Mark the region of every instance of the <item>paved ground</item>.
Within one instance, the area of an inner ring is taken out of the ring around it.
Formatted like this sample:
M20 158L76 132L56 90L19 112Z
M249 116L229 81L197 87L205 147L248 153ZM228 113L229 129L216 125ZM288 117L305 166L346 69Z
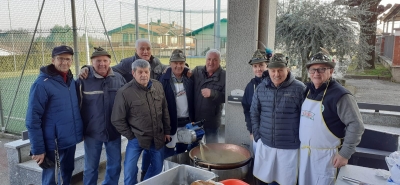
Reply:
M358 102L373 103L381 104L400 105L400 84L386 81L379 80L359 79L347 79L346 84L349 88L354 94ZM8 169L6 157L6 152L3 145L13 139L0 137L0 156L3 156L0 159L0 184L5 185L9 184L8 175ZM74 185L82 185L82 174L74 176ZM101 169L99 177L98 184L101 184L102 178L104 175L104 169ZM121 173L120 184L123 184L123 173ZM375 128L376 127L384 130L387 129L392 129L390 128L382 128L378 126L370 126ZM220 138L223 142L224 133L222 132Z

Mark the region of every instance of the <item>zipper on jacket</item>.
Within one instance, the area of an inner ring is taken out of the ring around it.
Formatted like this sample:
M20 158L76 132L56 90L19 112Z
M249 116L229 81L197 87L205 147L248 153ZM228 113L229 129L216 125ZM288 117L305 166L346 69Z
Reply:
M109 134L107 128L107 116L106 116L109 110L108 110L109 108L108 101L106 101L105 94L103 94L103 105L105 108L106 109L104 113L104 120L105 118L104 123L106 124L104 124L106 136L106 140L108 143L109 139ZM104 79L103 82L103 86L109 87L105 85L107 84L106 82L106 78L102 78ZM107 93L108 98L109 97L108 94L109 90L108 92L108 87L105 91L105 93ZM104 87L103 90L104 92Z

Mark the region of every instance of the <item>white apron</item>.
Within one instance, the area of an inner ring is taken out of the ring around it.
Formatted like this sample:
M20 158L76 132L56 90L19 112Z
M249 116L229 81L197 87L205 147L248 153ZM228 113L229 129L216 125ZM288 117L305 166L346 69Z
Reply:
M261 138L256 142L256 146L255 157L254 162L253 175L260 180L267 183L270 183L274 181L282 185L296 185L297 180L298 164L298 149L282 149L272 148L262 143Z
M311 100L307 98L302 105L299 132L299 136L301 144L300 149L299 185L333 185L335 182L337 169L333 167L332 161L340 146L341 140L334 135L327 127L322 114L324 108L322 102L323 98L319 101ZM326 90L325 89L324 95L325 97Z

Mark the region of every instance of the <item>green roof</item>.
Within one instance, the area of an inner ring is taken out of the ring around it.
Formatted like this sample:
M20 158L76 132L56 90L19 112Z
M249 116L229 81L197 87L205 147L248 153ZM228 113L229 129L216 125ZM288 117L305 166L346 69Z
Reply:
M209 24L205 26L195 30L191 32L186 34L186 36L194 36L198 34L202 31L206 29L210 29L214 27L214 23L210 23L212 24ZM223 19L221 19L220 22L221 23L225 22L226 24L227 20L226 18Z
M111 35L115 33L120 33L121 31L121 27L117 27L119 28L116 28L107 32L109 36L110 35ZM128 24L127 24L123 26L122 25L122 30L130 28L135 29L135 25L130 23ZM158 34L157 33L150 30L150 34L153 35L157 35L158 37ZM148 30L139 26L139 30L141 30L147 32Z

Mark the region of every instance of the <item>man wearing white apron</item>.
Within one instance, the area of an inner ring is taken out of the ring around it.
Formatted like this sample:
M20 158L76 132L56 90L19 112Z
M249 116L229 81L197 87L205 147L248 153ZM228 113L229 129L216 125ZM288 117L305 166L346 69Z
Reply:
M348 160L355 151L355 147L359 144L364 128L361 115L354 97L340 84L335 79L331 79L335 64L327 52L323 53L320 52L314 55L306 66L308 70L311 82L307 84L308 90L306 98L301 108L300 131L300 142L301 140L300 152L299 185L334 185L337 174L337 169L347 164Z
M285 57L281 53L276 53L271 59L264 80L259 84L254 93L252 103L250 110L250 115L253 135L256 142L256 150L254 160L253 175L260 180L264 184L269 183L274 184L278 183L282 185L294 185L297 183L298 159L298 151L300 144L299 135L299 126L301 105L304 99L305 91L306 87L303 83L295 79L289 70Z

